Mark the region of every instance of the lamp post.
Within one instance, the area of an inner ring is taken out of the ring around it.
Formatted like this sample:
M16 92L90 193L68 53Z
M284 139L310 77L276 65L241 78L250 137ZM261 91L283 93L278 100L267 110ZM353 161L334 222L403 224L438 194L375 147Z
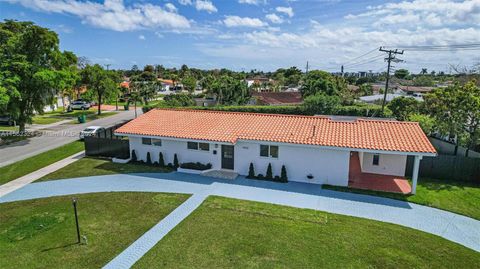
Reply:
M79 224L78 220L77 207L77 202L76 198L73 198L72 201L74 209L75 220L76 222L77 239L77 241L78 245L79 244L81 243L80 234Z

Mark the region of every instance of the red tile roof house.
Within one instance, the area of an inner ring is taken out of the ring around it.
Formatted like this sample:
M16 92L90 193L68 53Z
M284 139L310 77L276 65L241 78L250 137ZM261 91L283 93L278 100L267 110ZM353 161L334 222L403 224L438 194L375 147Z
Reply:
M367 188L404 193L415 193L420 161L425 156L436 156L436 151L416 122L406 122L358 119L351 121L336 121L326 117L211 111L164 109L156 109L148 112L124 125L114 132L118 135L129 137L130 151L134 150L138 159L146 161L148 151L153 162L158 161L160 151L163 155L166 163L172 163L176 153L180 163L191 162L212 163L212 170L226 170L247 176L250 163L254 165L255 173L265 175L269 163L272 163L273 175L280 175L281 167L285 165L289 181ZM414 166L411 187L404 177L408 155L414 156Z

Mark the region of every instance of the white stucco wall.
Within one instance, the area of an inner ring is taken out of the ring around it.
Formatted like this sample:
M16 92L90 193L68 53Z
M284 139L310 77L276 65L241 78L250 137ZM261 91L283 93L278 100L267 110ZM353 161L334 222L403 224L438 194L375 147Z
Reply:
M265 175L269 163L272 164L273 175L280 175L282 165L286 166L289 181L293 181L344 186L348 186L349 160L349 151L327 150L309 146L277 144L279 147L279 154L278 158L274 158L260 157L260 144L268 144L270 143L238 142L235 146L235 170L242 175L247 175L250 163L254 163L255 173ZM306 178L308 174L312 174L315 178L311 179Z
M221 157L220 146L216 149L214 143L210 143L210 151L194 150L187 149L187 142L167 139L162 139L162 146L147 145L143 145L141 137L129 137L130 151L135 149L138 159L146 161L147 152L151 153L152 162L158 162L159 158L159 153L162 152L164 158L165 164L172 163L173 165L174 155L176 153L180 163L193 162L200 162L204 164L211 163L213 169L220 169L221 165ZM217 154L212 154L215 149Z
M254 164L256 174L260 173L265 175L268 164L272 164L273 175L280 175L282 165L286 166L289 181L293 181L344 186L348 186L349 161L350 151L330 150L307 146L279 144L279 158L268 158L260 156L260 144L268 144L270 143L239 142L235 145L234 162L234 170L241 175L247 175L250 163ZM165 164L172 163L176 152L180 163L191 162L211 163L213 169L221 169L221 143L210 143L210 151L191 150L187 149L187 141L181 141L166 139L162 139L162 146L144 145L142 143L141 137L130 137L130 150L135 150L138 159L146 161L147 152L150 152L153 163L159 160L159 152L163 153ZM306 178L309 174L313 175L313 179ZM212 154L215 149L218 154Z
M401 176L405 176L405 171L407 159L406 155L383 154L379 154L379 165L377 166L373 165L373 155L375 154L369 153L361 153L360 151L359 155L361 163L362 172L368 173L372 173L388 175Z

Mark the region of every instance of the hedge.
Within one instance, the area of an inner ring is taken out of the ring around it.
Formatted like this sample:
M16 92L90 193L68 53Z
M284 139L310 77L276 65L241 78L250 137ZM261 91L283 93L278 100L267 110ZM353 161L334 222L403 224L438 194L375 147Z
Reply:
M262 113L279 114L304 115L324 114L320 111L307 111L302 105L294 106L254 106L247 105L243 106L222 106L202 107L200 106L178 107L184 109L209 110L221 111L236 112ZM373 116L378 117L382 117L381 112L381 106L372 104L356 104L358 105L343 106L339 106L335 115L348 116L354 116L369 117ZM384 117L390 117L392 114L388 108L385 108L385 113ZM154 107L149 106L144 106L143 109L145 113ZM154 106L157 107L167 107L165 106Z

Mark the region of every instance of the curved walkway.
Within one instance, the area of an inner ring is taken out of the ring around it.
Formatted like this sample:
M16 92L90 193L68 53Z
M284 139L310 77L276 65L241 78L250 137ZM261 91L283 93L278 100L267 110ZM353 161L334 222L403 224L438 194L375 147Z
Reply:
M437 235L480 252L480 221L460 215L445 211L416 204L379 197L323 190L317 185L290 182L286 184L251 180L240 177L233 181L220 180L196 175L177 173L167 174L146 174L112 175L50 181L30 184L18 190L0 198L0 203L54 196L96 192L127 191L185 193L205 197L209 195L215 195L233 198L311 209L393 223Z

